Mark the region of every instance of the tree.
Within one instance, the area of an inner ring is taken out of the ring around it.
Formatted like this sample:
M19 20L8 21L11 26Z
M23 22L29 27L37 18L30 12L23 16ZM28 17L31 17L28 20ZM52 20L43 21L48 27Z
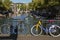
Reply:
M23 3L20 7L21 10L26 10L26 5L24 4Z
M10 7L12 2L9 0L4 0L3 4L5 7L7 11Z
M6 15L7 18L9 16L9 12L12 13L12 10L9 9L11 9L10 6L11 8L11 3L13 3L9 0L0 0L0 12L2 15Z
M58 5L59 4L59 0L50 0L49 2L48 0L48 5L55 6L53 5Z
M4 9L4 10L8 10L9 9L12 2L9 0L3 0L5 1L1 0L3 1L0 0L0 7ZM0 8L0 10L1 10L1 9Z
M60 1L60 0L32 0L31 4L30 2L29 4L31 8L37 10L35 9L40 9L40 8L52 6L57 5L59 5Z
M30 7L34 10L36 10L42 6L42 4L43 6L45 2L43 1L45 0L33 0L31 1L33 2L29 3Z

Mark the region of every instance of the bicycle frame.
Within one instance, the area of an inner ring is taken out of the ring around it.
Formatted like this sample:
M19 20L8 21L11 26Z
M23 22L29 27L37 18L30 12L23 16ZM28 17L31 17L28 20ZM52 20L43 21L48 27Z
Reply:
M47 27L45 28L42 26L39 27L43 30L44 30L44 31L47 35L49 33L49 29Z
M37 31L39 26L42 24L41 21L37 21L39 22L36 24L36 31Z
M44 30L47 35L49 33L49 29L46 27L45 29L42 25L42 21L41 23L40 19L36 25L36 31L38 31L38 27L39 27L43 30Z

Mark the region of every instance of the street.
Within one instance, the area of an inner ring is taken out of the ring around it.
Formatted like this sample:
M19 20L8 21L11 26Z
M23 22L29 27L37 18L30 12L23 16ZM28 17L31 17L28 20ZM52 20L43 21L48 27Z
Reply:
M18 35L18 36L17 40L60 40L60 37L55 38L51 36L45 35L37 36L25 35ZM1 40L13 40L15 39L11 39L5 38L7 39L0 39Z

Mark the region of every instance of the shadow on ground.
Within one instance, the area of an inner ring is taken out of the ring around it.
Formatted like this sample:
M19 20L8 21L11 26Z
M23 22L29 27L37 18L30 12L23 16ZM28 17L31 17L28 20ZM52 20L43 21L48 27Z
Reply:
M1 40L8 40L6 39L11 40L17 40L17 34L12 34L9 36L3 36L5 37L1 36L0 39Z

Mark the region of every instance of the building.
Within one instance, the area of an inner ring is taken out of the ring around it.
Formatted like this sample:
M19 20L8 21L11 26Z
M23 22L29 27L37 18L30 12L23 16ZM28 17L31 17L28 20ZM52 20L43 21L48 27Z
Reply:
M24 4L25 3L12 3L11 6L13 13L14 11L15 17L21 9L20 6Z

